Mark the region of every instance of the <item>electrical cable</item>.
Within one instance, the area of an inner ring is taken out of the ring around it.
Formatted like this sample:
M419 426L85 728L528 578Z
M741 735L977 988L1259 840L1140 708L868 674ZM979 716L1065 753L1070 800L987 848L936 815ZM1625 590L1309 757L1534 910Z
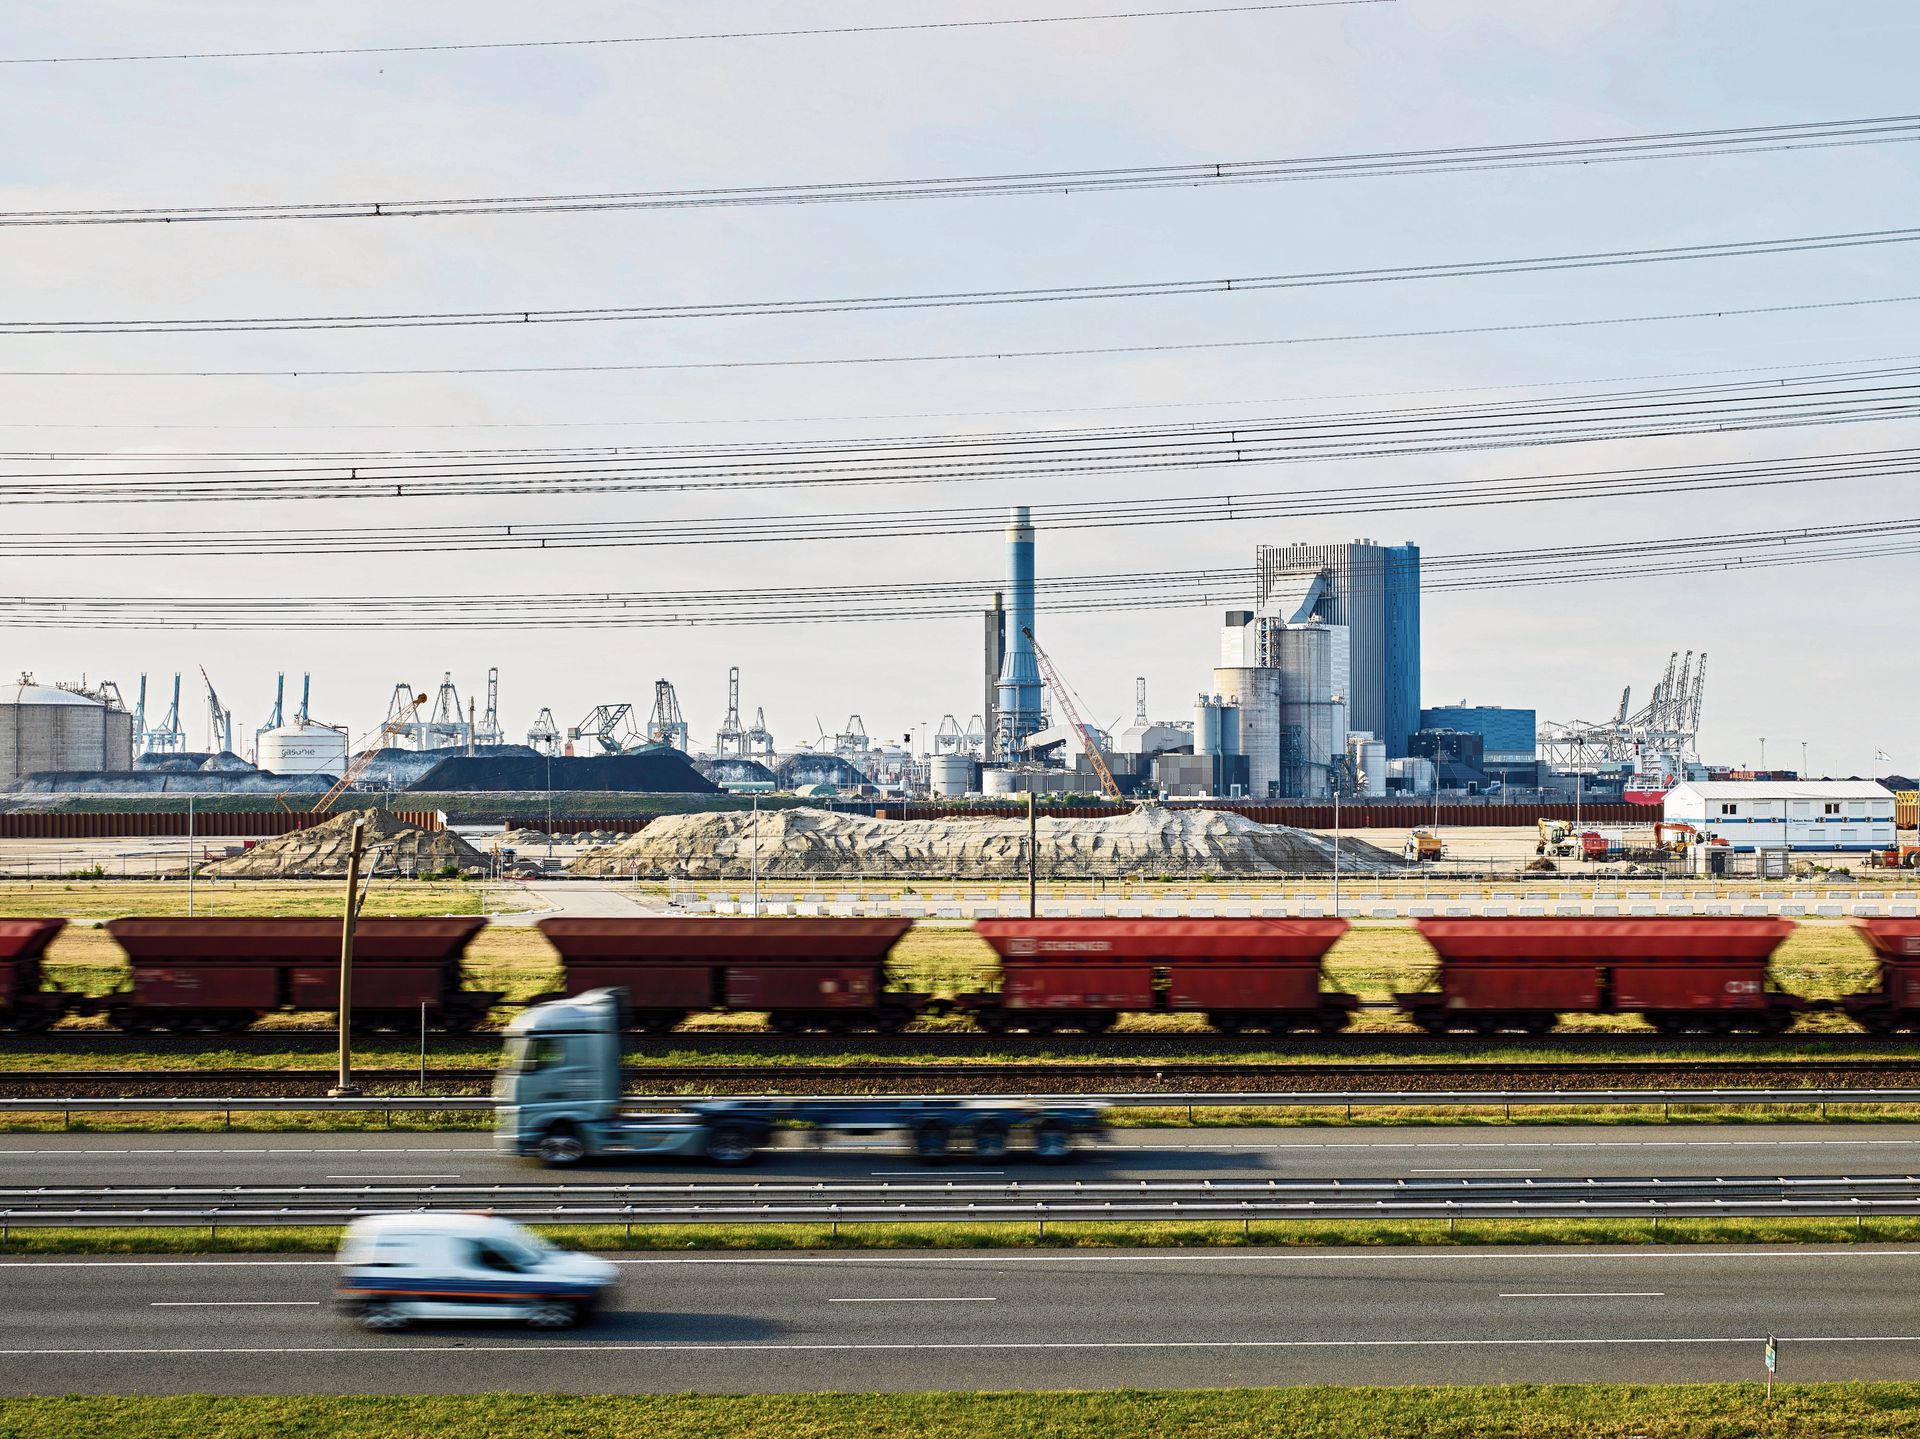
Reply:
M0 227L224 223L246 221L374 219L728 208L1142 191L1319 180L1364 179L1779 152L1903 143L1920 139L1920 115L1899 115L1700 130L1337 155L867 181L548 194L204 205L167 205L0 211Z
M1488 325L1239 340L1023 350L1001 350L894 355L652 363L607 363L547 365L261 369L0 369L0 378L280 378L295 379L706 371L941 363L1211 351L1572 329L1848 309L1920 302L1920 293L1834 301Z
M965 20L569 39L288 48L284 49L42 56L0 58L0 65L53 65L279 58L299 58L622 46L778 38L815 38L870 34L944 31L1109 21L1163 19L1392 4L1398 0L1278 0L1280 2L1103 12L1077 15L1023 16Z
M850 513L516 523L441 524L421 526L213 529L0 532L0 558L61 560L157 556L259 556L515 552L896 540L998 533L1006 524L1003 505ZM1626 498L1765 489L1852 481L1909 480L1920 475L1920 448L1907 448L1441 480L1428 479L1275 491L1032 504L1034 523L1050 531L1300 519L1598 500L1614 503Z
M0 620L31 628L152 628L155 624L202 629L291 629L464 627L643 628L697 624L807 624L971 615L992 582L973 580L799 587L616 593L604 591L481 595L366 595L227 597L0 596ZM1422 556L1422 591L1455 592L1845 561L1920 552L1920 517L1855 523L1544 548ZM1244 567L1051 577L1036 581L1036 602L1048 614L1144 609L1245 596L1253 578Z
M169 457L134 457L105 468L44 467L0 471L0 499L19 505L399 498L476 498L501 495L655 493L949 484L1044 479L1515 448L1682 434L1828 425L1920 417L1920 374L1911 366L1802 379L1753 380L1493 402L1232 421L1181 421L1071 429L826 440L377 454L354 453L317 464L296 455L175 462Z
M1920 241L1920 227L1745 240L1402 266L1201 279L811 299L514 310L141 319L123 317L95 320L0 320L0 335L198 334L628 322L860 313L1167 297L1495 276L1815 252Z

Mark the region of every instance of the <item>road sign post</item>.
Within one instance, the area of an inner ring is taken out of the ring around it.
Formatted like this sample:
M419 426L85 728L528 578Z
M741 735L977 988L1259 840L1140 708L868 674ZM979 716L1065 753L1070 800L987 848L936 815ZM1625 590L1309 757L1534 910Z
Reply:
M1765 1344L1763 1359L1767 1373L1766 1388L1766 1398L1770 1402L1772 1385L1778 1366L1778 1350L1776 1337L1769 1335Z

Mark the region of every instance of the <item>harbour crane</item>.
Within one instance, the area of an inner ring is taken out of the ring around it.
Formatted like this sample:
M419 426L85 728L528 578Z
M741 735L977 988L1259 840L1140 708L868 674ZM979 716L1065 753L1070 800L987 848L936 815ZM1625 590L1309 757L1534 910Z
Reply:
M1044 680L1073 727L1079 733L1084 748L1096 772L1105 795L1116 802L1124 802L1124 798L1106 761L1094 732L1081 717L1064 682L1030 628L1023 628L1022 633L1033 645L1036 660Z

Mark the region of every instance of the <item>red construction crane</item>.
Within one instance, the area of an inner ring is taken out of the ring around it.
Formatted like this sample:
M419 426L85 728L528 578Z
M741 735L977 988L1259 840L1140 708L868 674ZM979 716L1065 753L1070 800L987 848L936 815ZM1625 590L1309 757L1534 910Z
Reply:
M1106 796L1117 802L1125 801L1105 759L1093 729L1082 720L1065 684L1030 628L1022 628L1022 634L1032 642L1037 663L1045 682L1081 739Z
M332 787L314 805L310 813L321 814L327 813L338 800L373 763L389 737L399 734L417 719L418 707L426 702L427 697L422 694L415 697L410 711L388 721L369 742L363 750L352 758Z

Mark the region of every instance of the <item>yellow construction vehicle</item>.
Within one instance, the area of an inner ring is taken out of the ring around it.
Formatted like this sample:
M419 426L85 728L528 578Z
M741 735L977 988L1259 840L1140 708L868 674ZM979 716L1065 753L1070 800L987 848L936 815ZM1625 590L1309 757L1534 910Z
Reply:
M1409 862L1439 861L1445 854L1444 846L1436 831L1427 827L1416 827L1409 832L1403 847L1403 858Z
M1560 858L1578 857L1583 851L1582 844L1571 822L1563 819L1542 819L1537 820L1539 838L1536 848L1536 855Z

